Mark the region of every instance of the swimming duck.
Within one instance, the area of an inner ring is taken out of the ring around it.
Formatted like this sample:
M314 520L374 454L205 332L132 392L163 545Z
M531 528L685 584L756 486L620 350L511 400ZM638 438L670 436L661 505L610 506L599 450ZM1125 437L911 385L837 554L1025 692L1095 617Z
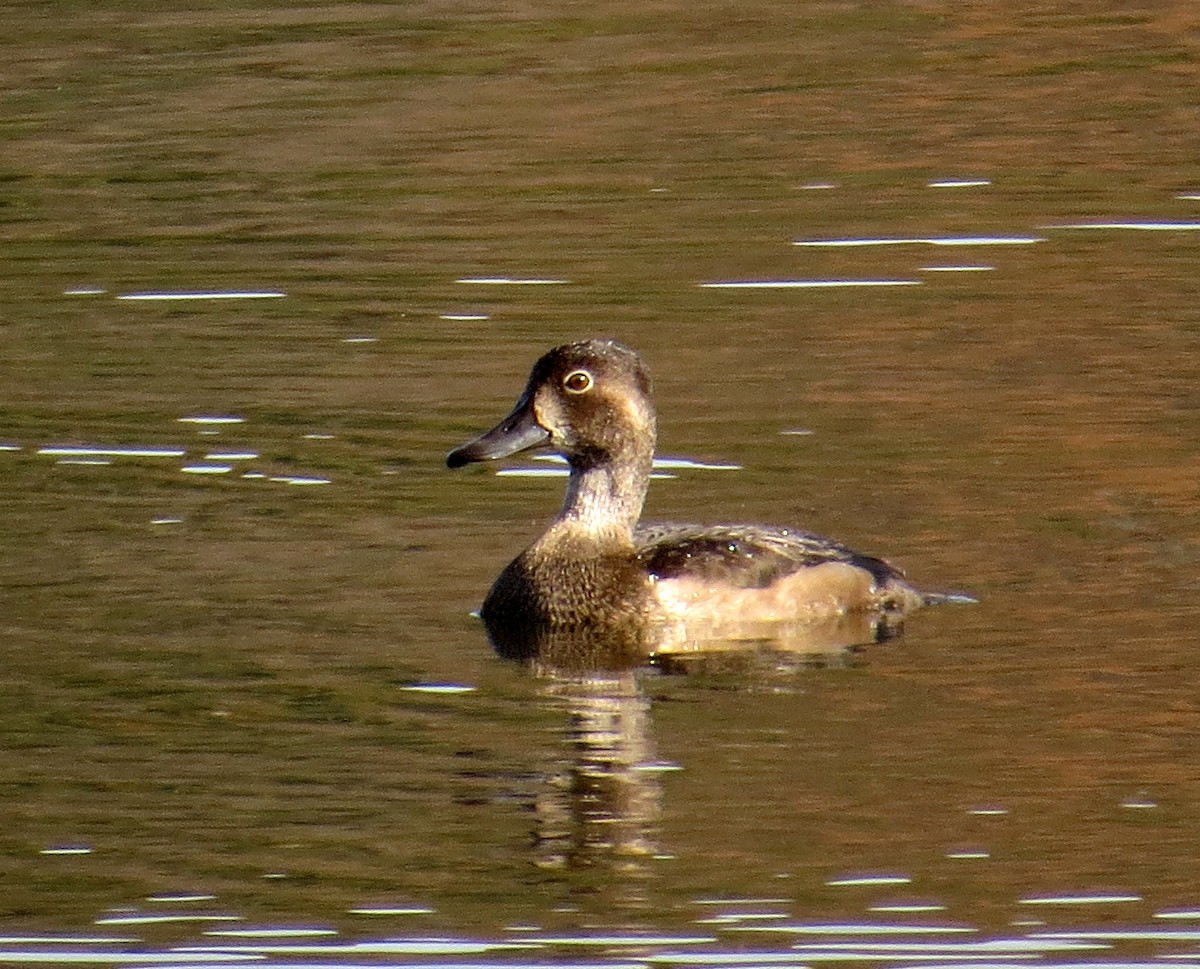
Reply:
M564 507L542 535L500 573L484 602L480 613L499 652L529 658L530 643L559 632L575 642L579 633L607 634L634 626L640 633L624 642L629 653L652 652L666 642L678 649L689 628L719 629L725 625L825 622L867 616L898 618L941 596L924 594L910 585L898 567L800 529L748 525L700 525L640 522L656 442L656 417L648 372L636 352L613 340L593 339L555 347L535 362L526 387L511 413L491 430L448 454L450 469L543 447L559 452L570 465Z

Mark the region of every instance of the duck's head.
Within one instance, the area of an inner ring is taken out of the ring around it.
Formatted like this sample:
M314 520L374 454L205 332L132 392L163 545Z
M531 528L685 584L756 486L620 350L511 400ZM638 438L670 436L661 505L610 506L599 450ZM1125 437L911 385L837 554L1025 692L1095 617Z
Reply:
M655 441L656 425L649 377L638 355L617 341L596 339L558 346L535 362L527 386L511 414L485 434L449 453L446 464L453 469L469 463L495 459L544 446L563 454L574 469L583 470L600 465L633 461L648 468Z

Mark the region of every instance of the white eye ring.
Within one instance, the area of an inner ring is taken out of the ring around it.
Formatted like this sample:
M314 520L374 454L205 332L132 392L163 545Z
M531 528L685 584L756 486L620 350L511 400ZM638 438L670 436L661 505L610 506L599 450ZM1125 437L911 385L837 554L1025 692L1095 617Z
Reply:
M594 379L589 371L582 369L577 369L567 374L563 379L562 384L565 390L573 394L582 394L591 390L594 384Z

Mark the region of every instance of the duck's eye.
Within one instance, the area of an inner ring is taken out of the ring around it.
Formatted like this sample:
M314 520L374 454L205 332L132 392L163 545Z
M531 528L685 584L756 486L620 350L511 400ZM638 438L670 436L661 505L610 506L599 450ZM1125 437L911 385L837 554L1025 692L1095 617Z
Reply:
M588 371L580 369L573 371L565 376L563 380L563 386L568 392L576 394L584 394L592 388L594 381L593 377Z

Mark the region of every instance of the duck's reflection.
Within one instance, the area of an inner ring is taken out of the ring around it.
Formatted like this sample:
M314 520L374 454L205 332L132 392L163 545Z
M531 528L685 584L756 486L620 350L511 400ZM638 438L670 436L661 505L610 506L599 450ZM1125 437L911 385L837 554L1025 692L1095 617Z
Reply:
M652 664L671 673L714 665L725 666L741 657L756 662L765 657L778 659L786 669L801 665L841 665L864 646L899 638L903 631L904 614L883 610L861 610L780 622L768 622L740 616L735 613L666 622L631 617L628 621L594 630L551 631L539 625L489 621L485 624L491 644L501 656L529 664L535 671L553 676L605 676Z
M535 802L536 817L535 854L537 864L546 868L578 868L604 865L628 875L647 874L649 862L657 852L655 835L661 807L661 789L654 759L648 699L642 693L633 671L608 675L576 675L547 678L545 694L564 708L568 718L561 760L549 770Z
M720 673L743 677L746 682L815 665L844 665L858 646L897 635L899 627L882 616L860 613L768 629L736 628L727 624L718 629L633 627L602 633L540 633L529 628L488 626L493 642L500 654L527 662L542 678L542 696L565 716L563 738L535 796L535 861L541 868L558 870L603 869L623 876L608 887L621 886L627 904L644 898L642 887L658 854L657 833L662 804L662 765L655 759L650 702L642 688L644 679L665 673Z

